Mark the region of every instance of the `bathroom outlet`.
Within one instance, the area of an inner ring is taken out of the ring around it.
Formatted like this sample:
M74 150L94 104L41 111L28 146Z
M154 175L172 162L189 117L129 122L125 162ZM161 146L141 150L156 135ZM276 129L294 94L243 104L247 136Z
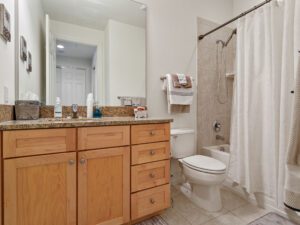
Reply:
M8 87L4 86L3 90L4 92L4 96L3 94L4 98L4 104L8 104L9 102L9 92Z

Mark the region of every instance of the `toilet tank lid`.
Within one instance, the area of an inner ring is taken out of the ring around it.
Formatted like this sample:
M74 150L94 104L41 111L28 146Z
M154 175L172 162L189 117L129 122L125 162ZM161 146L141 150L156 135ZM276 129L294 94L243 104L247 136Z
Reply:
M194 132L194 130L189 128L178 128L176 129L171 129L171 135L178 135L189 134L193 134Z

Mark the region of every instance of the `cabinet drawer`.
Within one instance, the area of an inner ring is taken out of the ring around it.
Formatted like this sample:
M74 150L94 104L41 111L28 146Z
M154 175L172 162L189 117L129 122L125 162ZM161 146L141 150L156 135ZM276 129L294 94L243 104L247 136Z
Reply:
M163 160L170 159L170 143L168 142L158 142L160 143L155 143L147 144L132 146L132 151L131 149L132 157L131 161L132 165L134 165L152 162Z
M131 138L132 144L139 144L164 141L169 141L170 139L170 125L171 124L167 123L165 124L160 124L140 125L136 125L132 126L131 131L132 135Z
M110 126L106 127L101 127L79 128L78 131L78 150L82 150L95 149L113 147L117 147L130 145L130 127L128 126Z
M162 161L135 166L134 165L131 169L131 191L134 192L140 191L149 188L169 183L170 179L170 160L164 160L166 161Z
M11 131L7 131L3 132L3 154L4 158L27 156L45 154L54 153L58 153L72 151L76 150L76 129L71 128L69 129L49 129L31 130Z
M135 220L143 217L160 211L170 207L170 184L158 187L144 191L139 192L131 195L131 214L132 220Z

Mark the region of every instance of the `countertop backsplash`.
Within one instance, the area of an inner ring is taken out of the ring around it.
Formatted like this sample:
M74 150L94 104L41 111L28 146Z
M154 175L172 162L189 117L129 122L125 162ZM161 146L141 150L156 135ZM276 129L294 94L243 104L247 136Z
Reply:
M134 117L134 107L114 106L102 106L101 110L103 117ZM10 121L15 119L14 105L0 105L0 122ZM40 118L53 118L54 116L54 106L41 106L40 109ZM67 117L72 115L72 111L71 106L63 106L63 118L67 118ZM86 117L87 115L87 110L86 106L79 106L78 109L78 116L81 117Z

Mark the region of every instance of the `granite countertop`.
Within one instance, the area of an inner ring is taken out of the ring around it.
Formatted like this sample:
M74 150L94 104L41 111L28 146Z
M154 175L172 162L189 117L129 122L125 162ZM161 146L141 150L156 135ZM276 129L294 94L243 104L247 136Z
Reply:
M85 118L79 119L56 119L52 118L35 120L21 121L8 121L0 123L0 130L17 130L36 129L59 128L85 127L108 126L127 125L150 124L166 123L173 122L173 119L169 118L156 118L152 117L144 119L136 119L133 117L104 117L99 119L89 119Z

